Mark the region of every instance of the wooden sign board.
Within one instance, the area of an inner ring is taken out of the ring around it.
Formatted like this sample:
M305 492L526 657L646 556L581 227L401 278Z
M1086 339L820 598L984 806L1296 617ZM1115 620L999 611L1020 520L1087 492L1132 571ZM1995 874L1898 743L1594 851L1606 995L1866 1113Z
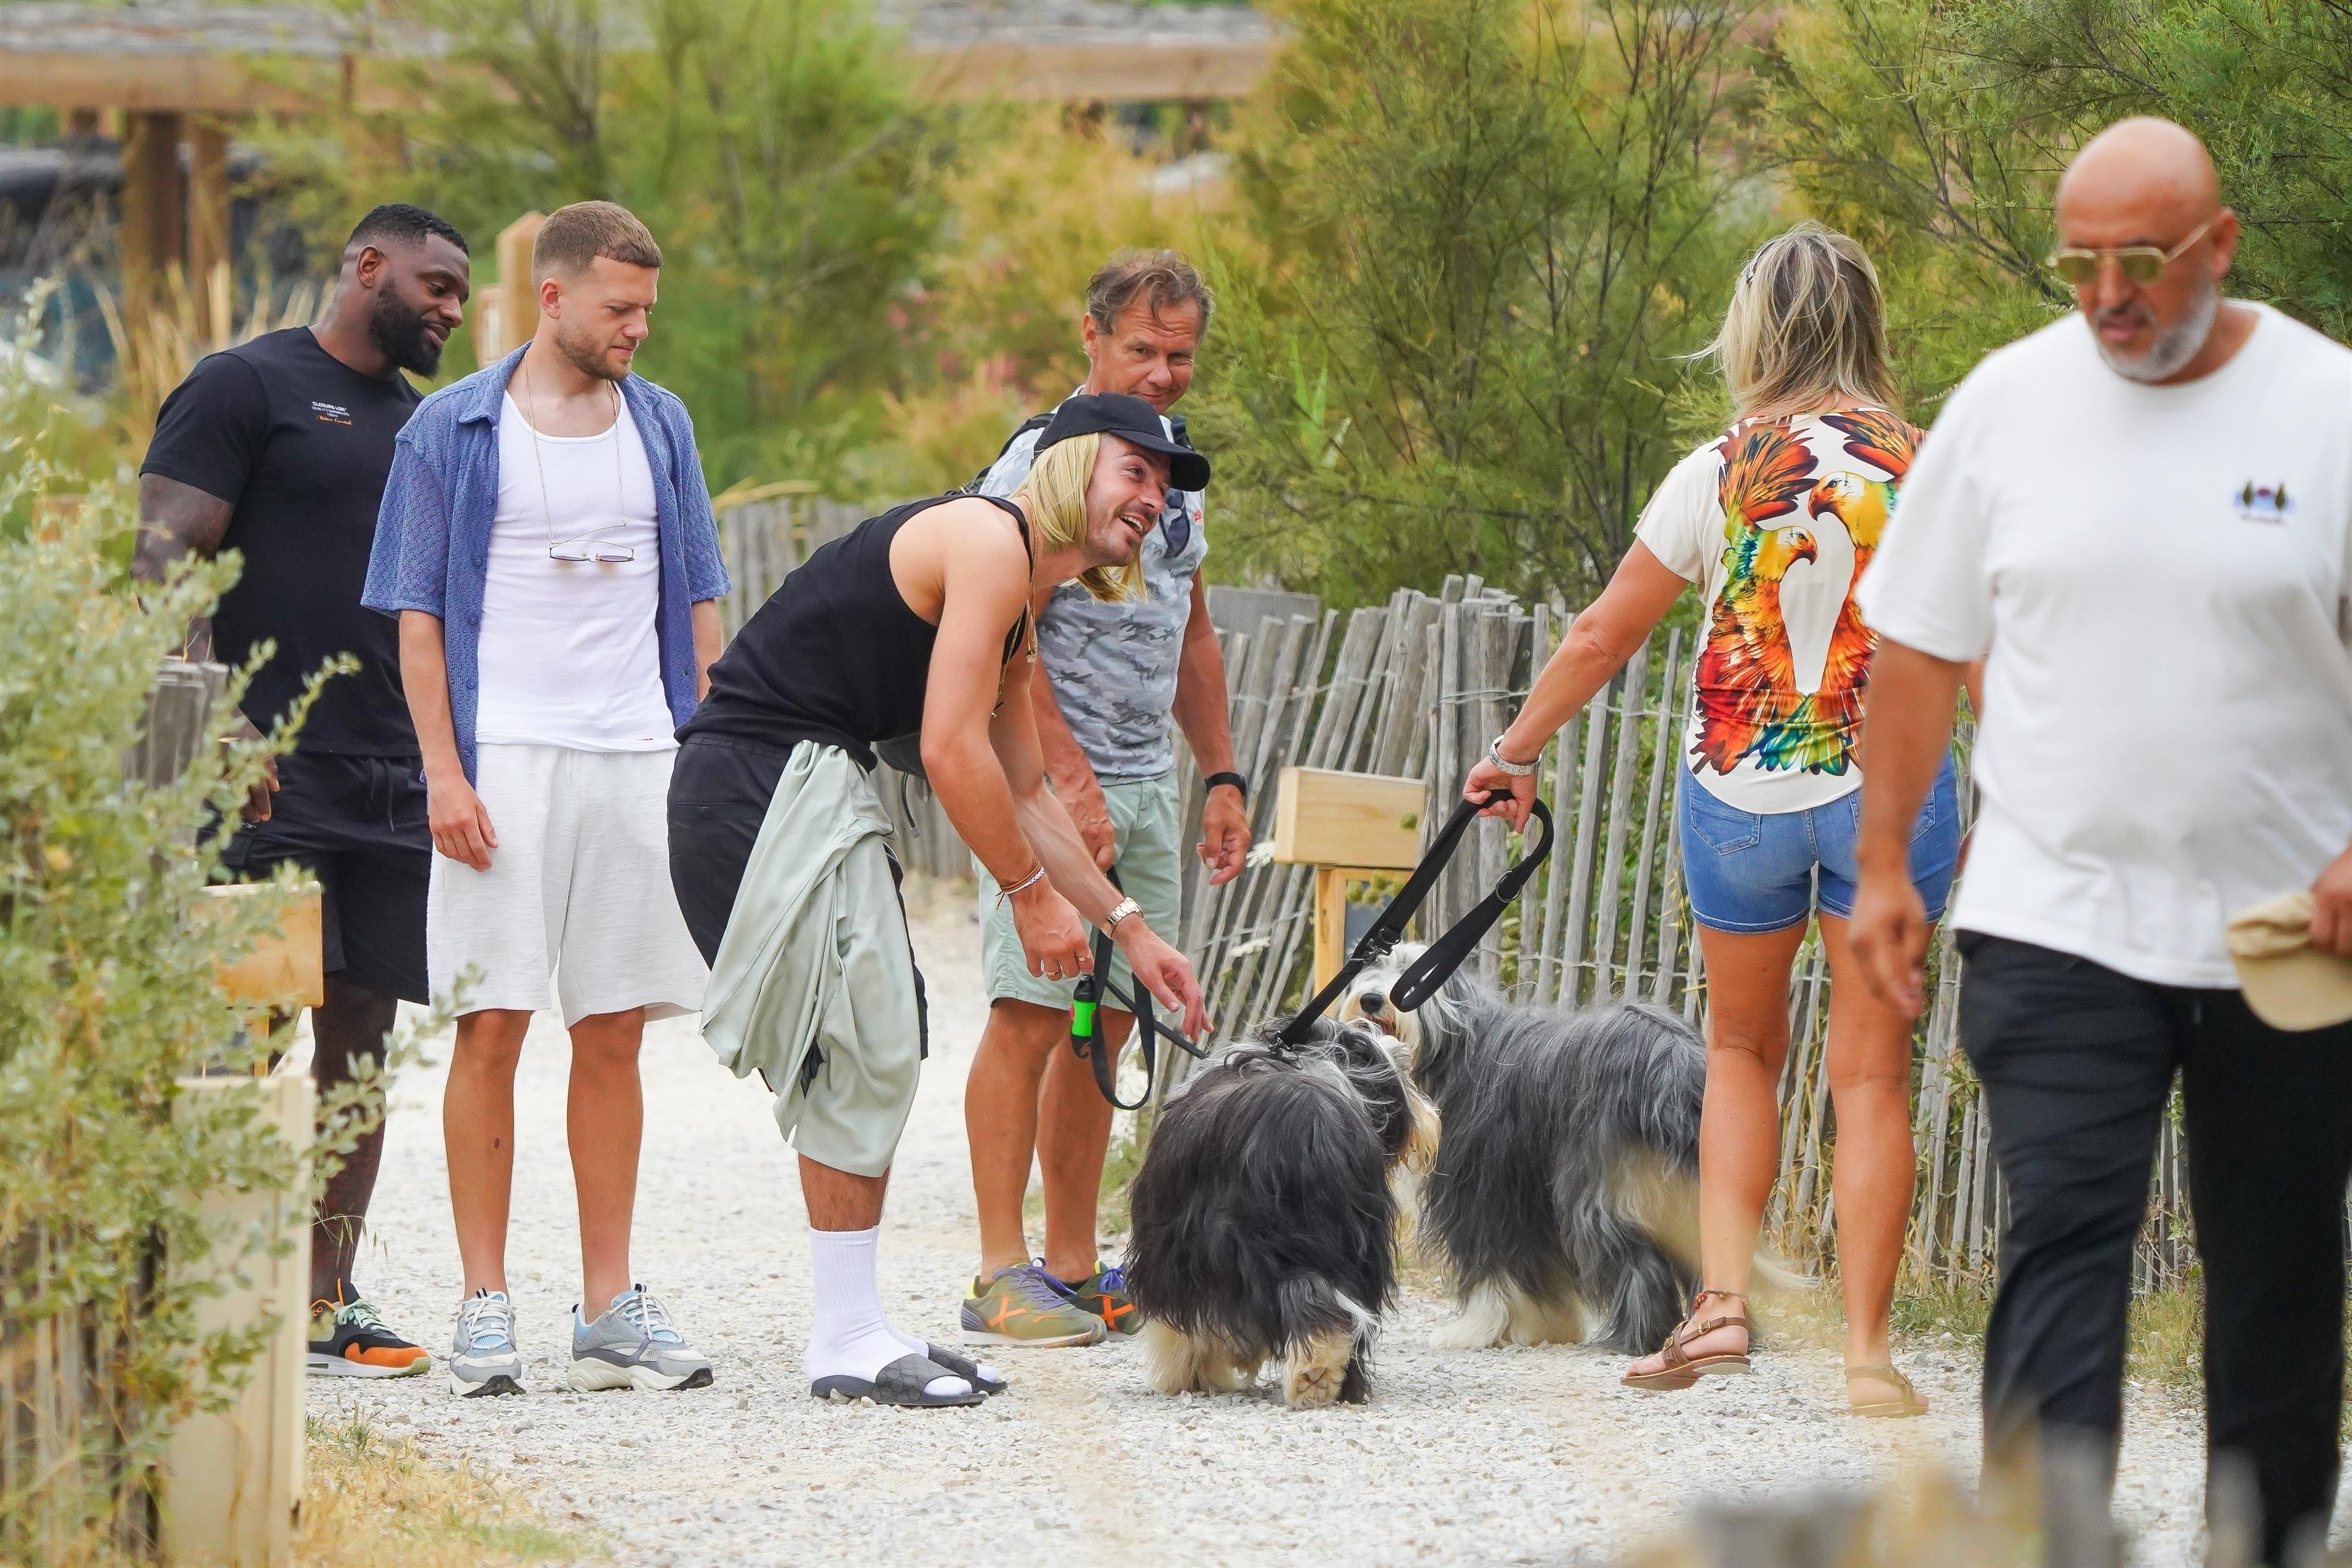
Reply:
M289 904L278 930L263 935L243 958L225 968L218 977L233 1002L281 1005L289 1000L313 1007L323 1005L322 912L320 890L315 883L300 885ZM268 891L256 883L207 886L194 911L195 918L224 918L242 902Z
M1294 767L1283 768L1279 777L1273 857L1276 862L1404 871L1417 863L1421 851L1421 821L1427 803L1427 785L1420 779Z

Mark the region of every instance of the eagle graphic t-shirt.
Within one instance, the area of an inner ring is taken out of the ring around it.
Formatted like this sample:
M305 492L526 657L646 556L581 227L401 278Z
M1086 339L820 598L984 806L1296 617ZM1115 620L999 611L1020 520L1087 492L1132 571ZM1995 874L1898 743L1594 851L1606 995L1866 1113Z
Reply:
M1750 812L1787 812L1828 804L1859 787L1856 746L1874 637L1853 601L1853 591L1878 544L1921 434L1895 413L1866 407L1832 413L1745 420L1677 465L1654 494L1635 535L1667 569L1700 586L1706 605L1685 726L1685 759L1696 780L1725 803Z

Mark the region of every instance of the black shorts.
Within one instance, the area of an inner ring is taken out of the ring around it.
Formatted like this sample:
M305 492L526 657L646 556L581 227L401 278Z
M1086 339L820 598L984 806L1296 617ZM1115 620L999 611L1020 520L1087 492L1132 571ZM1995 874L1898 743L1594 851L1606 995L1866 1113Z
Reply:
M376 992L423 1005L430 999L425 951L426 903L433 851L420 759L298 752L278 758L278 782L268 821L242 826L224 852L222 864L238 880L264 880L285 862L301 867L316 877L322 890L323 970Z
M668 799L668 844L673 886L685 922L707 965L714 962L746 869L791 750L732 737L694 736L682 744L674 760Z

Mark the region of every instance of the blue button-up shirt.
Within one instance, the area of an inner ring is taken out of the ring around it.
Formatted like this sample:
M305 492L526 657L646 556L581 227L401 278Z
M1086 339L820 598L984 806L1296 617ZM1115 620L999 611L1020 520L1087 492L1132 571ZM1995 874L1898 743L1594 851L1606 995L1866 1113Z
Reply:
M390 615L419 610L443 621L450 701L459 757L469 781L476 777L476 727L479 693L478 654L489 545L499 491L499 423L509 381L524 350L426 397L402 431L382 502L362 603ZM657 632L661 678L673 719L681 726L696 710L698 681L690 606L725 595L730 587L688 413L677 396L635 374L619 384L646 451L654 486L660 564Z

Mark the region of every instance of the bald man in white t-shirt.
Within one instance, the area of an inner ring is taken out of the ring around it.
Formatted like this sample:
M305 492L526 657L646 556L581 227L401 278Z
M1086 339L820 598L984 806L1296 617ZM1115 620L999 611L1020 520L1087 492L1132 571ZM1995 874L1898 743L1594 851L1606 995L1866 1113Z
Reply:
M1988 1097L1993 1151L2011 1199L1984 1371L1987 1457L1997 1475L2030 1456L2112 1486L2132 1261L2165 1106L2179 1072L2208 1318L2205 1367L2214 1475L2250 1469L2260 1495L2260 1563L2281 1563L2302 1542L2324 1542L2337 1483L2344 1290L2343 1205L2352 1165L2352 1024L2289 1033L2249 1010L2223 943L2226 921L2246 906L2299 888L2314 894L2315 945L2352 954L2352 354L2276 310L2221 296L2238 233L2201 144L2169 121L2133 120L2087 143L2059 186L2057 272L2075 289L2081 311L1989 357L1950 398L1858 596L1881 641L1867 713L1860 887L1851 936L1883 995L1917 1014L1928 928L1906 870L1908 828L1942 758L1962 667L1985 659L1985 703L1974 771L1984 799L1953 917L1964 957L1960 1039Z

